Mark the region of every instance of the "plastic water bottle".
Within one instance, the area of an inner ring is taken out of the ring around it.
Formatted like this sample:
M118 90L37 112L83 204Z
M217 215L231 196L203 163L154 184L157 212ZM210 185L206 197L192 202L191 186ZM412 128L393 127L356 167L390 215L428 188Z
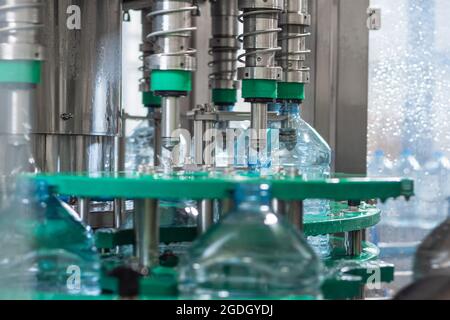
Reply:
M137 127L133 131L127 139L126 146L126 155L125 166L127 171L137 171L140 165L154 165L154 121L149 119L141 121Z
M421 226L426 229L432 229L445 219L447 213L446 208L446 182L449 172L448 161L441 152L435 152L430 160L424 164L420 183L417 183L416 189L416 193L418 200L418 205L417 209L421 220Z
M8 288L21 294L25 293L42 292L83 295L96 295L100 293L100 259L95 248L92 232L81 224L77 217L62 203L52 195L44 184L37 185L27 180L18 181L16 197L11 200L10 207L0 212L0 240L4 249L0 251L0 285L4 288Z
M182 297L197 299L246 299L271 298L280 299L293 297L314 298L320 297L320 282L321 264L314 252L309 246L303 236L281 217L272 212L271 205L271 194L269 185L250 184L238 186L235 192L235 199L236 209L227 215L204 235L195 242L182 262L179 271L179 287Z
M393 177L393 169L394 165L385 155L383 151L378 149L374 152L373 156L368 159L368 176L373 177Z
M316 180L330 177L331 165L331 149L326 142L317 131L301 118L301 110L299 104L286 104L280 106L280 113L287 116L288 120L280 129L279 151L277 155L279 162L282 166L293 166L297 167L305 180ZM325 215L329 213L330 208L329 201L320 199L309 199L304 202L304 215ZM328 235L308 237L308 241L321 258L329 256L331 250Z

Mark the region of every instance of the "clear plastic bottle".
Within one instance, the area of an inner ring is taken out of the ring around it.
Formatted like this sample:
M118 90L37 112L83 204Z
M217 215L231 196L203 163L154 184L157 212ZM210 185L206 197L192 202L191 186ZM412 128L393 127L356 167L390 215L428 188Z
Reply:
M100 293L100 262L98 254L94 246L94 240L91 231L83 226L79 220L70 211L68 206L64 205L48 191L48 187L44 184L37 185L33 182L25 179L20 179L17 185L16 196L10 199L10 205L0 213L0 240L4 249L0 253L0 282L4 288L10 288L20 294L26 291L69 294L95 295Z
M384 151L379 149L374 152L373 156L368 158L368 176L373 177L392 177L393 175L394 164L386 157Z
M447 166L448 162L441 152L435 152L430 160L423 165L423 171L420 180L416 185L417 206L418 214L420 214L421 226L426 229L432 229L445 219L447 213L446 208L446 190L445 181L449 171Z
M297 104L288 103L280 105L280 114L287 116L288 119L279 130L280 135L279 144L279 150L276 156L281 166L294 166L299 169L304 179L311 180L329 178L331 169L331 149L326 142L317 131L301 118L301 107ZM309 199L304 202L304 215L325 215L329 213L330 208L329 201L320 199ZM309 237L307 238L311 245L321 257L325 257L329 256L331 250L328 235Z
M273 213L271 206L271 194L269 185L250 184L238 186L235 192L235 210L227 214L219 223L215 225L204 235L194 243L181 263L179 271L179 287L182 297L196 299L242 299L273 298L280 299L292 297L315 298L320 297L321 265L315 253L309 246L303 236L281 217Z
M151 112L149 112L149 120L142 120L127 139L126 146L126 156L125 169L128 171L137 171L140 165L154 165L154 122L151 116Z

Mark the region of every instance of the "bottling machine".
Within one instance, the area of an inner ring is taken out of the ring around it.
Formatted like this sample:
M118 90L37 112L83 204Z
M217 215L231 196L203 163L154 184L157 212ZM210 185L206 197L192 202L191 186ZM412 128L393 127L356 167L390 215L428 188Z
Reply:
M313 17L307 0L4 0L0 4L0 37L1 95L8 108L2 120L2 157L9 157L11 145L27 144L29 133L37 168L42 171L32 179L49 184L52 195L64 198L80 216L83 223L95 229L96 246L102 258L100 286L102 294L93 297L127 296L126 286L131 287L129 278L122 277L124 270L135 272L139 290L127 295L153 299L177 297L177 254L170 250L161 251L161 244L190 243L209 230L233 204L231 193L241 184L270 184L273 191L273 209L306 236L330 235L332 253L322 260L328 271L323 275L322 292L324 298L363 298L365 286L374 274L378 283L392 281L394 266L378 259L379 249L365 240L365 230L377 224L381 216L375 200L413 196L413 181L406 179L371 179L337 173L328 179L303 179L301 171L283 165L272 155L277 143L295 144L297 138L288 115L278 112L274 106L287 103L300 104L309 99L305 92L311 80L308 56L314 48L308 46ZM121 91L138 85L148 114L145 118L154 128L153 144L154 160L138 165L134 172L125 172L126 121L137 117L127 114L121 105ZM121 32L124 15L131 10L141 11L142 20L142 44L136 50L136 60L142 59L142 78L140 83L123 83L121 65ZM161 226L159 213L163 199L174 201L193 200L197 204L194 224L179 226ZM197 24L207 18L211 25L210 47L195 47ZM331 200L329 213L304 216L305 202L311 199ZM188 106L194 92L210 91L211 100ZM249 130L229 130L232 122L250 121ZM235 110L240 98L250 106L250 112ZM236 161L238 150L245 151L245 164ZM209 74L195 73L206 64L211 70ZM210 61L199 60L196 54L210 54ZM38 294L40 298L53 297L48 292ZM219 163L218 151L227 154ZM132 246L132 252L124 253L126 246ZM2 168L2 172L11 172L11 168ZM125 224L132 217L132 225Z

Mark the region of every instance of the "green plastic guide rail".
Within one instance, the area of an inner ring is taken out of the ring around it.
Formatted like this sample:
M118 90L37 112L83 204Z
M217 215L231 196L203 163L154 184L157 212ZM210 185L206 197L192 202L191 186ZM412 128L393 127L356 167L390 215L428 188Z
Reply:
M127 199L150 199L169 198L174 200L179 199L220 199L229 198L236 185L244 183L271 184L273 197L282 200L328 199L338 201L378 199L385 200L402 196L408 198L414 195L414 186L412 180L395 178L390 179L356 178L334 179L311 181L305 181L301 177L293 178L278 175L263 177L247 173L237 173L230 175L226 175L219 173L197 172L197 173L165 175L161 174L146 175L135 173L64 174L46 174L35 176L36 179L45 181L56 189L59 194L72 196L93 198L98 197L109 197Z

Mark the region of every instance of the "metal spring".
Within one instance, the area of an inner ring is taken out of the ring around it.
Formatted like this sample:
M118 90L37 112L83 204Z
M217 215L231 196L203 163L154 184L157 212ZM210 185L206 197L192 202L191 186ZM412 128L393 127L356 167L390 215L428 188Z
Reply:
M212 79L222 79L231 80L233 79L228 79L225 77L232 75L237 72L237 70L222 70L219 72L214 72L209 74L209 78ZM208 63L208 67L212 68L213 66L217 64L228 63L235 63L237 59L216 59L218 60L213 60L209 62ZM217 48L213 49L209 49L208 54L212 56L214 52L228 52L226 51L237 53L237 49L231 48ZM224 76L225 78L221 77Z
M242 63L246 63L245 62L244 58L251 56L281 51L283 49L280 47L273 47L275 48L262 49L244 53L238 56L238 61ZM283 30L280 28L272 28L274 29L259 30L251 32L240 34L237 39L242 43L246 37L255 36L262 34L273 33L278 33ZM252 11L246 12L238 16L238 20L242 23L244 22L244 18L249 16L261 14L271 14L275 13L277 14L281 12L278 10L256 10Z
M152 38L161 37L165 36L180 33L185 35L182 36L189 37L190 33L197 30L197 27L186 27L188 28L183 28L168 30L156 31L151 33L146 36L146 39L149 40ZM193 12L198 10L198 6L192 6L188 7L184 7L175 9L170 9L154 11L146 15L147 20L156 16L169 14L181 12L191 11ZM197 50L191 48L175 52L167 53L161 53L157 55L164 56L192 55L197 53Z
M0 33L12 32L36 29L45 27L44 26L43 24L24 23L24 25L19 25L15 24L11 26L7 26L2 28L0 28ZM12 11L21 9L32 8L36 8L43 7L43 3L39 2L34 2L36 3L28 3L12 4L0 6L0 12L5 11Z
M310 54L311 52L311 50L307 49L309 50L291 51L288 53L282 53L278 56L281 58L289 57L290 56L300 54ZM284 37L277 39L280 41L288 40L292 39L303 38L310 36L311 36L311 33L300 33L298 34L292 35ZM309 67L304 67L299 70L303 71L309 71L312 69Z

